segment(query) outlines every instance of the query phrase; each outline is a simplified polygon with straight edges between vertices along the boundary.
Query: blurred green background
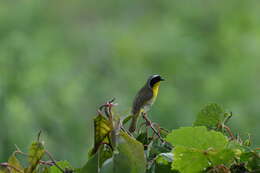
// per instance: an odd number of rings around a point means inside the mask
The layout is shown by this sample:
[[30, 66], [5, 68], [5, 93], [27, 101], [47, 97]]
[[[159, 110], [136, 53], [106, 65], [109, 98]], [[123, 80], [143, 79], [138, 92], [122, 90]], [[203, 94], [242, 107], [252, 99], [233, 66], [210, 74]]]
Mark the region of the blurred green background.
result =
[[1, 0], [0, 6], [0, 162], [5, 161], [14, 149], [16, 143], [24, 152], [41, 128], [43, 132], [43, 138], [49, 151], [58, 159], [67, 159], [75, 166], [80, 166], [87, 160], [87, 153], [92, 144], [93, 138], [93, 118], [99, 105], [112, 97], [116, 97], [119, 104], [117, 111], [123, 115], [127, 114], [137, 90], [142, 86], [149, 75], [157, 73], [162, 75], [167, 80], [161, 86], [158, 99], [150, 113], [151, 119], [169, 129], [191, 125], [197, 113], [205, 104], [214, 102], [222, 104], [229, 111], [233, 111], [234, 116], [230, 124], [233, 130], [244, 136], [251, 132], [254, 146], [259, 146], [260, 142], [260, 76], [260, 36], [259, 1], [229, 0], [231, 1], [217, 0], [180, 1], [174, 0], [132, 0], [99, 1], [91, 0], [66, 0], [62, 1], [52, 0]]

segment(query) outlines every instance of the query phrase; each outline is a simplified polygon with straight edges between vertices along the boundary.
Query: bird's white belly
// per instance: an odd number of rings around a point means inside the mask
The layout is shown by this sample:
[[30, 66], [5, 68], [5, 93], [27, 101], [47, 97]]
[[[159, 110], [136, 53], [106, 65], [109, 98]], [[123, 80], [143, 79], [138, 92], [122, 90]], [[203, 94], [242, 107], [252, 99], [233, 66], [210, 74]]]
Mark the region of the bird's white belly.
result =
[[143, 110], [146, 114], [150, 109], [153, 103], [154, 103], [154, 99], [149, 100], [145, 105], [144, 104]]

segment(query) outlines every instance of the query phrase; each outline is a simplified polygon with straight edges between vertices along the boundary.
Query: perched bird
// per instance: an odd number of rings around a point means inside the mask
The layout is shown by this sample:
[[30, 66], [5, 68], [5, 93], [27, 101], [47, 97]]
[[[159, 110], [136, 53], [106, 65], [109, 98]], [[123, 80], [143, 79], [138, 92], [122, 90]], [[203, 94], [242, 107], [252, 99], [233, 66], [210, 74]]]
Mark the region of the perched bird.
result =
[[161, 81], [165, 81], [164, 80], [160, 75], [153, 75], [151, 76], [150, 76], [144, 86], [140, 89], [135, 98], [132, 107], [132, 115], [133, 115], [131, 124], [130, 125], [129, 130], [131, 133], [135, 131], [137, 122], [139, 116], [142, 112], [147, 113], [152, 105], [156, 99]]

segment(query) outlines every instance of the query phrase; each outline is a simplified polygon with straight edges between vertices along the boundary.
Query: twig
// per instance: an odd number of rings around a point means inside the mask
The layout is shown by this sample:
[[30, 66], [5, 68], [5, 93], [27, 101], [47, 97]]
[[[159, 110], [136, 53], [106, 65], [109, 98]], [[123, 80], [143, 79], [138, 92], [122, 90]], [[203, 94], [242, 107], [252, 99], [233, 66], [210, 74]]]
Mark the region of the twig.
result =
[[19, 147], [15, 144], [16, 151], [15, 149], [14, 154], [20, 154], [28, 157], [29, 155], [28, 154], [21, 151]]
[[43, 165], [53, 166], [54, 165], [53, 161], [44, 161], [40, 160], [39, 163]]
[[40, 137], [42, 132], [41, 129], [38, 133], [37, 138], [37, 142], [40, 142]]
[[7, 168], [11, 168], [18, 172], [23, 173], [23, 171], [16, 167], [6, 162], [4, 163], [0, 163], [0, 166], [7, 167]]
[[231, 138], [231, 140], [234, 140], [235, 138], [230, 128], [224, 124], [223, 123], [223, 128], [227, 131]]
[[61, 172], [66, 173], [66, 171], [61, 168], [56, 162], [52, 155], [46, 150], [45, 151], [45, 152], [53, 163]]
[[[15, 144], [16, 151], [15, 149], [14, 153], [15, 155], [18, 154], [20, 154], [24, 156], [29, 157], [29, 154], [22, 152], [19, 147]], [[39, 163], [45, 165], [53, 166], [54, 165], [53, 161], [46, 161], [40, 160]]]
[[230, 119], [233, 115], [233, 113], [231, 111], [229, 114], [227, 113], [228, 114], [225, 118], [223, 122], [223, 124], [226, 124]]
[[152, 122], [150, 121], [146, 115], [146, 113], [142, 113], [142, 116], [143, 118], [151, 128], [156, 135], [158, 136], [162, 143], [165, 143], [164, 139], [163, 139], [159, 133], [158, 131], [157, 133], [157, 131], [153, 126]]
[[117, 106], [118, 105], [117, 103], [113, 103], [115, 100], [115, 98], [113, 98], [109, 101], [108, 101], [104, 104], [100, 106], [98, 110], [97, 110], [99, 114], [102, 114], [102, 110], [104, 112], [106, 116], [109, 120], [110, 121], [112, 122], [113, 118], [112, 112], [112, 108], [113, 106]]

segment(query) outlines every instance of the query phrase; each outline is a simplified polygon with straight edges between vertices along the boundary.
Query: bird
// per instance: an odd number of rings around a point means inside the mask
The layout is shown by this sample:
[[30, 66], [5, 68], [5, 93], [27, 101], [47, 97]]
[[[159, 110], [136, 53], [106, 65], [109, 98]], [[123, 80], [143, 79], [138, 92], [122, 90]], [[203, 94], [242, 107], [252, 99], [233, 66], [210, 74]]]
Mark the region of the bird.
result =
[[150, 109], [152, 105], [155, 101], [157, 97], [159, 89], [160, 83], [160, 82], [166, 80], [157, 74], [155, 74], [150, 76], [149, 77], [144, 86], [139, 90], [134, 99], [131, 112], [132, 118], [131, 124], [130, 124], [129, 128], [129, 132], [133, 133], [136, 129], [137, 122], [138, 118], [141, 113], [147, 113]]

